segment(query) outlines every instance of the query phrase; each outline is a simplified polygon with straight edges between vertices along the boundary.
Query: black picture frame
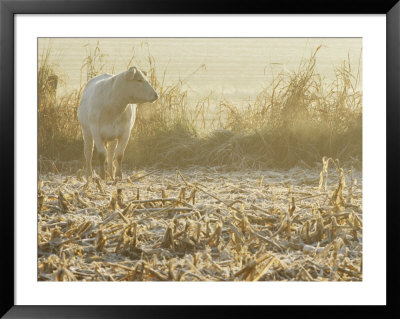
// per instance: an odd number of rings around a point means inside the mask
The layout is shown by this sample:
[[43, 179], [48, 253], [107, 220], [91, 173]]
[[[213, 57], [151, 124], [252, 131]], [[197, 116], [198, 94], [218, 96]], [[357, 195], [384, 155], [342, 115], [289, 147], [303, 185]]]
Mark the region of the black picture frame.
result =
[[[0, 161], [0, 171], [3, 188], [1, 192], [2, 213], [0, 234], [2, 244], [1, 265], [1, 305], [0, 314], [6, 318], [120, 318], [135, 317], [139, 318], [176, 316], [181, 317], [200, 317], [237, 315], [242, 316], [253, 315], [255, 310], [269, 316], [287, 313], [296, 316], [311, 316], [317, 311], [321, 311], [325, 317], [349, 317], [369, 315], [384, 318], [399, 317], [398, 299], [396, 291], [400, 278], [394, 274], [395, 258], [398, 253], [398, 237], [394, 235], [398, 220], [396, 194], [397, 190], [399, 154], [399, 143], [397, 139], [400, 135], [399, 115], [400, 95], [400, 67], [399, 63], [400, 51], [400, 3], [396, 0], [347, 0], [269, 1], [257, 2], [252, 0], [241, 3], [203, 0], [196, 2], [174, 0], [170, 1], [154, 0], [55, 0], [51, 1], [31, 0], [0, 0], [0, 52], [1, 66], [0, 73], [0, 139], [2, 154]], [[14, 144], [14, 24], [15, 14], [129, 14], [239, 14], [386, 14], [387, 24], [386, 34], [387, 46], [387, 101], [386, 110], [387, 137], [386, 141], [387, 149], [387, 201], [386, 205], [387, 233], [387, 305], [374, 307], [364, 306], [350, 307], [346, 306], [312, 307], [271, 307], [267, 309], [259, 307], [159, 306], [16, 306], [14, 300], [14, 186], [15, 165]]]

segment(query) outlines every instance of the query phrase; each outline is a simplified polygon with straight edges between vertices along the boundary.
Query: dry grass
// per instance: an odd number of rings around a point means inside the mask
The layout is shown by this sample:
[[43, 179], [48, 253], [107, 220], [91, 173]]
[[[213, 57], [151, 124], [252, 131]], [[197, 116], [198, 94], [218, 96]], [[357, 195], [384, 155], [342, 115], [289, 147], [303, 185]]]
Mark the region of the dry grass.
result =
[[[189, 92], [185, 88], [191, 77], [207, 68], [203, 65], [183, 79], [173, 84], [166, 84], [166, 71], [159, 80], [156, 76], [156, 62], [149, 54], [147, 71], [150, 81], [160, 96], [159, 100], [151, 105], [139, 105], [138, 117], [125, 156], [126, 167], [181, 167], [193, 165], [227, 165], [238, 169], [247, 167], [254, 168], [280, 167], [285, 168], [301, 165], [315, 166], [323, 156], [338, 158], [343, 162], [352, 162], [360, 168], [362, 160], [362, 93], [357, 89], [360, 78], [359, 70], [352, 70], [348, 60], [335, 69], [336, 79], [331, 83], [326, 83], [315, 70], [319, 48], [308, 58], [302, 61], [297, 71], [279, 73], [268, 86], [257, 95], [254, 102], [238, 105], [222, 98], [218, 101], [209, 97], [189, 104]], [[57, 161], [78, 160], [83, 165], [83, 144], [76, 112], [82, 88], [55, 100], [50, 98], [51, 94], [48, 85], [55, 71], [48, 62], [50, 49], [40, 58], [38, 74], [39, 94], [39, 139], [38, 144], [39, 156], [45, 160]], [[92, 52], [88, 51], [88, 57], [83, 61], [82, 72], [87, 69], [87, 79], [102, 72], [104, 66], [100, 46]], [[131, 64], [133, 56], [127, 65]]]
[[324, 158], [322, 170], [294, 168], [288, 171], [276, 171], [244, 170], [236, 172], [200, 167], [180, 171], [166, 170], [140, 171], [117, 183], [110, 181], [105, 183], [97, 179], [88, 184], [82, 177], [82, 171], [66, 176], [50, 173], [40, 175], [38, 198], [38, 280], [45, 281], [270, 281], [362, 281], [362, 204], [360, 171], [343, 171], [337, 160]]
[[[51, 50], [49, 49], [43, 53], [38, 66], [38, 150], [39, 158], [45, 158], [69, 160], [74, 160], [78, 158], [83, 146], [80, 126], [77, 116], [77, 110], [80, 98], [81, 90], [76, 90], [64, 96], [57, 97], [55, 87], [61, 80], [56, 71], [48, 62]], [[58, 81], [54, 81], [55, 77]]]

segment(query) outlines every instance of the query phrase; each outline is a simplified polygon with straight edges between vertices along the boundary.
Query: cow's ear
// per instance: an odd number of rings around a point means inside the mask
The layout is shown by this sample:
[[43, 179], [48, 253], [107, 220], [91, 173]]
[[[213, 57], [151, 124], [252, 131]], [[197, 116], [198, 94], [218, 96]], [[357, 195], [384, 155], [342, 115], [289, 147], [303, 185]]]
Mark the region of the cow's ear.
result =
[[134, 67], [130, 67], [127, 73], [127, 79], [129, 80], [133, 80], [137, 71], [136, 67], [132, 66]]
[[142, 73], [146, 76], [147, 76], [147, 72], [146, 71], [142, 71]]

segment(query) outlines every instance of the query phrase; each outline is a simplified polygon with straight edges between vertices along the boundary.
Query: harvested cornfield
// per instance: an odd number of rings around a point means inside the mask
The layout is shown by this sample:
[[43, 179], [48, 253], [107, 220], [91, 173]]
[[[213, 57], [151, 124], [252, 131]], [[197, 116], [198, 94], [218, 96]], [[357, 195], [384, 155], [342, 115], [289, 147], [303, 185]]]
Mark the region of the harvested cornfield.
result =
[[362, 281], [362, 187], [361, 172], [350, 167], [342, 168], [339, 161], [324, 157], [321, 169], [296, 167], [286, 171], [243, 169], [237, 171], [224, 167], [194, 167], [182, 170], [166, 169], [147, 169], [134, 172], [125, 170], [122, 181], [103, 181], [96, 177], [88, 183], [80, 170], [73, 174], [60, 173], [55, 166], [53, 172], [39, 174], [38, 184], [38, 270], [37, 277], [39, 281]]

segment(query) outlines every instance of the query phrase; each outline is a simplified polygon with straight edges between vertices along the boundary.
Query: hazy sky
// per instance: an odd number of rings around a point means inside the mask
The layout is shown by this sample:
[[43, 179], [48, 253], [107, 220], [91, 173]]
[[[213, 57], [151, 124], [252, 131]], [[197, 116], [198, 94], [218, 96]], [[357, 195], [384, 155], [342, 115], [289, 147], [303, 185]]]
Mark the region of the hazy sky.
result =
[[93, 52], [98, 41], [103, 56], [104, 72], [117, 73], [124, 70], [133, 57], [132, 64], [144, 70], [148, 69], [147, 59], [150, 52], [155, 60], [158, 78], [166, 71], [165, 81], [170, 84], [180, 79], [185, 79], [197, 69], [201, 68], [186, 81], [190, 89], [190, 98], [197, 98], [208, 95], [211, 90], [233, 100], [251, 99], [270, 82], [274, 75], [283, 70], [296, 70], [302, 58], [308, 58], [318, 45], [323, 45], [317, 56], [317, 72], [329, 80], [334, 78], [334, 66], [338, 66], [349, 57], [353, 69], [357, 70], [362, 52], [362, 38], [356, 38], [96, 38], [40, 38], [39, 43], [39, 55], [51, 46], [51, 63], [54, 63], [57, 71], [64, 80], [64, 86], [59, 89], [65, 91], [79, 87], [81, 77], [86, 82], [86, 68], [82, 68], [85, 58], [89, 52]]

